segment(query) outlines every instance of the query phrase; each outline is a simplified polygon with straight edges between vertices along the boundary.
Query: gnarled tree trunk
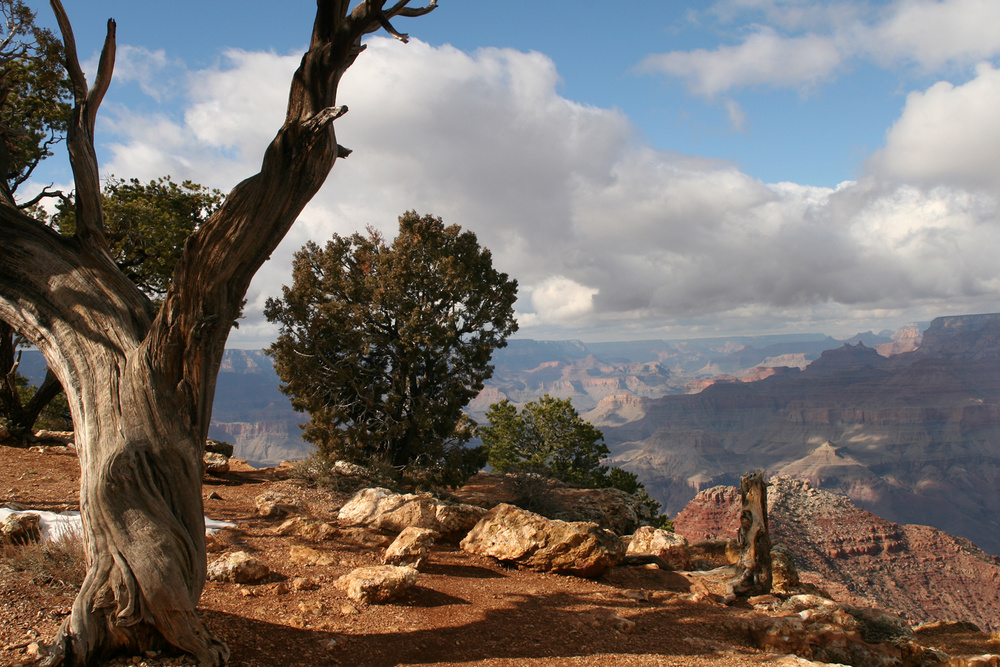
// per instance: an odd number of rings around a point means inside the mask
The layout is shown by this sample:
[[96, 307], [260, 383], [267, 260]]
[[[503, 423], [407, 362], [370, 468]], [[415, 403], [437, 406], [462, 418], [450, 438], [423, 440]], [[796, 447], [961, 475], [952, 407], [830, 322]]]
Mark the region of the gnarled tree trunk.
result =
[[319, 0], [310, 48], [293, 77], [286, 120], [264, 155], [261, 172], [236, 186], [225, 202], [187, 242], [162, 307], [156, 313], [147, 298], [115, 268], [104, 239], [98, 170], [93, 138], [97, 109], [110, 81], [114, 61], [115, 27], [111, 21], [94, 86], [89, 89], [78, 61], [71, 27], [59, 0], [51, 0], [66, 43], [67, 66], [75, 91], [75, 112], [66, 140], [76, 183], [77, 234], [68, 239], [21, 213], [8, 200], [0, 201], [0, 316], [39, 348], [65, 389], [73, 417], [81, 468], [81, 507], [88, 572], [70, 617], [63, 623], [47, 664], [86, 665], [121, 650], [136, 653], [168, 643], [195, 656], [201, 665], [224, 665], [229, 649], [208, 631], [194, 611], [205, 581], [206, 563], [201, 485], [203, 444], [207, 434], [217, 373], [227, 336], [254, 273], [277, 246], [307, 202], [322, 185], [335, 159], [350, 152], [337, 145], [332, 122], [347, 110], [334, 104], [339, 80], [362, 50], [361, 35], [383, 27], [404, 41], [388, 22], [393, 16], [420, 16], [435, 6], [409, 10], [403, 0], [386, 10], [384, 0], [364, 0], [349, 14], [349, 0]]
[[772, 584], [771, 547], [767, 515], [767, 484], [762, 471], [742, 475], [740, 483], [741, 503], [740, 525], [737, 542], [740, 548], [740, 560], [736, 567], [736, 576], [727, 583], [727, 600], [732, 601], [739, 597], [758, 595], [770, 593]]

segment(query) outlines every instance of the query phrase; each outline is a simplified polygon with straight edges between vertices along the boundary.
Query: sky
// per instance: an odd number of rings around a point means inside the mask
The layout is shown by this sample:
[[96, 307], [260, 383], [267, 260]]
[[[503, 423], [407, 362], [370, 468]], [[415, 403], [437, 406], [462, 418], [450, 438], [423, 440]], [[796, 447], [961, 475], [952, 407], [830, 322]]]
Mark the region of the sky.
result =
[[[393, 237], [399, 214], [412, 209], [473, 231], [493, 255], [495, 267], [519, 281], [518, 338], [601, 341], [821, 332], [844, 337], [949, 315], [1000, 311], [1000, 2], [993, 0], [810, 1], [806, 0], [621, 0], [611, 3], [582, 0], [444, 0], [427, 16], [393, 21], [409, 44], [377, 33], [342, 82], [338, 101], [351, 109], [336, 125], [338, 141], [355, 152], [336, 163], [326, 183], [252, 283], [243, 323], [230, 335], [230, 347], [262, 348], [277, 334], [262, 316], [264, 301], [290, 282], [291, 255], [305, 243], [375, 227]], [[118, 65], [96, 127], [102, 175], [148, 180], [164, 175], [226, 190], [258, 170], [262, 153], [282, 121], [290, 78], [308, 42], [316, 3], [220, 0], [153, 3], [118, 0], [64, 0], [86, 68], [94, 71], [108, 18], [117, 20]], [[48, 160], [30, 187], [71, 183], [64, 153]], [[55, 26], [46, 3], [36, 2], [39, 23]]]

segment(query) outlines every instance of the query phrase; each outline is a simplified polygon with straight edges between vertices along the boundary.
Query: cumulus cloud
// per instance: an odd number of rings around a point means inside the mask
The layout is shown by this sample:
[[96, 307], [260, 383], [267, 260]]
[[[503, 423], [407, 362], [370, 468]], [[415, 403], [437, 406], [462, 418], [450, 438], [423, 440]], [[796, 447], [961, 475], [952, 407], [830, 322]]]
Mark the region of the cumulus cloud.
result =
[[1000, 23], [1000, 4], [992, 0], [897, 0], [884, 8], [873, 8], [867, 3], [851, 1], [820, 3], [774, 0], [722, 0], [705, 11], [723, 26], [738, 16], [748, 15], [762, 19], [751, 33], [735, 35], [736, 43], [709, 49], [678, 51], [648, 55], [637, 68], [641, 71], [658, 73], [683, 79], [692, 93], [710, 97], [741, 88], [764, 85], [802, 89], [834, 76], [856, 58], [888, 66], [915, 64], [927, 73], [946, 66], [965, 66], [1000, 55], [1000, 33], [993, 28]]
[[584, 318], [593, 312], [593, 298], [600, 290], [587, 287], [563, 276], [551, 276], [534, 288], [529, 288], [531, 303], [535, 312], [518, 315], [519, 322], [525, 326], [536, 326], [540, 324], [562, 323], [576, 321]]
[[965, 84], [956, 86], [948, 82], [938, 82], [925, 91], [910, 93], [901, 116], [888, 132], [885, 147], [872, 161], [884, 177], [928, 185], [947, 184], [998, 189], [1000, 183], [1000, 71], [986, 62], [978, 66], [975, 78]]
[[952, 62], [969, 63], [996, 56], [1000, 51], [1000, 34], [995, 28], [1000, 22], [1000, 4], [992, 0], [910, 0], [895, 2], [888, 17], [870, 28], [865, 43], [874, 55], [884, 60], [905, 60], [913, 61], [930, 70]]
[[[371, 225], [394, 234], [398, 215], [411, 208], [472, 230], [493, 251], [495, 265], [520, 281], [521, 335], [562, 339], [582, 331], [609, 338], [721, 332], [727, 326], [746, 332], [781, 328], [791, 321], [817, 327], [860, 318], [904, 317], [916, 319], [995, 306], [1000, 270], [994, 259], [1000, 249], [998, 184], [988, 179], [973, 189], [956, 156], [968, 147], [960, 142], [944, 157], [949, 138], [918, 144], [919, 124], [965, 104], [969, 135], [987, 123], [961, 96], [964, 86], [929, 90], [910, 99], [883, 152], [864, 178], [832, 189], [760, 182], [725, 162], [654, 150], [642, 144], [627, 118], [617, 111], [576, 104], [558, 94], [559, 77], [553, 62], [543, 54], [491, 48], [471, 53], [414, 41], [405, 46], [377, 37], [344, 79], [339, 100], [352, 110], [336, 124], [338, 142], [357, 150], [347, 161], [338, 162], [325, 186], [252, 284], [246, 321], [230, 340], [235, 344], [262, 344], [274, 333], [259, 315], [264, 299], [289, 280], [291, 254], [309, 238], [319, 241]], [[256, 171], [260, 155], [282, 119], [279, 105], [289, 79], [290, 55], [233, 53], [218, 68], [190, 74], [187, 111], [172, 118], [119, 113], [108, 167], [120, 174], [160, 174], [183, 165], [189, 170], [172, 174], [223, 188]], [[984, 66], [973, 85], [993, 89], [996, 71]], [[954, 178], [944, 178], [932, 169], [935, 150], [942, 160]], [[906, 151], [926, 157], [923, 168], [912, 158], [905, 173]], [[986, 146], [982, 166], [1000, 152]]]

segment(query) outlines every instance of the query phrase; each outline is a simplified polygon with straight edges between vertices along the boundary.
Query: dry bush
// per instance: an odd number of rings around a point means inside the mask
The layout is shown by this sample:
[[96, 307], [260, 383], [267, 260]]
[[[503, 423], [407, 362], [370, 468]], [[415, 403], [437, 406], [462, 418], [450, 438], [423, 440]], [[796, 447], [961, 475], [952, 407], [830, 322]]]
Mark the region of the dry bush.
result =
[[79, 535], [73, 535], [51, 542], [35, 542], [23, 545], [7, 544], [0, 545], [0, 560], [14, 571], [24, 574], [35, 586], [59, 586], [67, 588], [79, 588], [83, 581], [86, 571], [83, 541]]
[[552, 490], [554, 483], [552, 479], [533, 473], [514, 473], [509, 476], [511, 489], [514, 496], [513, 504], [525, 510], [546, 516], [552, 513], [555, 509], [555, 500]]

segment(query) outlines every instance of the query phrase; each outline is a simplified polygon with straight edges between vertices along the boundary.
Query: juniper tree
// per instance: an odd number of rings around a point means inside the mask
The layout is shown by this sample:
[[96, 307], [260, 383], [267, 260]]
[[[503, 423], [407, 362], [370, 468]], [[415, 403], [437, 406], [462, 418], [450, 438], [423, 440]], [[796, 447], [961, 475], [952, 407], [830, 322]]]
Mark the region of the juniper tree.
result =
[[476, 235], [429, 215], [422, 217], [411, 211], [399, 217], [399, 233], [390, 243], [376, 230], [347, 237], [336, 235], [323, 248], [310, 242], [295, 255], [292, 286], [284, 288], [281, 299], [268, 299], [265, 313], [269, 320], [280, 323], [280, 333], [269, 352], [293, 406], [311, 415], [303, 434], [325, 458], [341, 458], [364, 463], [380, 461], [400, 472], [434, 483], [458, 484], [486, 463], [480, 448], [464, 448], [474, 431], [462, 410], [481, 390], [492, 373], [491, 356], [518, 327], [512, 313], [518, 283], [493, 268], [490, 250], [480, 247]]

